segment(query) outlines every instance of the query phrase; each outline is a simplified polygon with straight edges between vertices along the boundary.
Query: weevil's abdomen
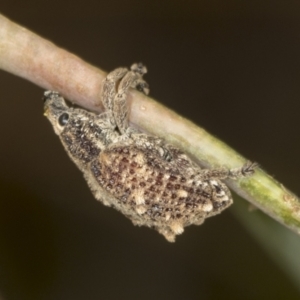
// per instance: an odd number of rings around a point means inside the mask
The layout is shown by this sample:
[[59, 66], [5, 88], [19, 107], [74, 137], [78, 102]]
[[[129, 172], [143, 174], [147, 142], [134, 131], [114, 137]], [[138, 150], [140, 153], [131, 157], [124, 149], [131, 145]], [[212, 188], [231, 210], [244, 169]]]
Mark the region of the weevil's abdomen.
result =
[[[91, 163], [91, 170], [98, 183], [106, 190], [115, 197], [117, 201], [116, 208], [123, 211], [134, 223], [156, 228], [170, 240], [174, 239], [174, 235], [183, 232], [183, 227], [193, 224], [201, 224], [205, 218], [217, 214], [229, 206], [232, 202], [230, 192], [224, 184], [217, 180], [198, 180], [196, 175], [190, 176], [174, 166], [179, 164], [173, 164], [162, 157], [158, 157], [156, 151], [149, 149], [146, 151], [134, 145], [125, 146], [117, 145], [102, 152], [97, 159]], [[186, 164], [193, 164], [187, 159]]]

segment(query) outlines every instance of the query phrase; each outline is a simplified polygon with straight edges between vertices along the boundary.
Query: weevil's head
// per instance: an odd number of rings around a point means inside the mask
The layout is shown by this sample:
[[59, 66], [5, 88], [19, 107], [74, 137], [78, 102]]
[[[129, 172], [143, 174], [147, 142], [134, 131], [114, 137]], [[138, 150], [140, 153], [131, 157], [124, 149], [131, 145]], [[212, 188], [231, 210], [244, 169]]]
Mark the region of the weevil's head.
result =
[[69, 107], [66, 103], [63, 97], [60, 96], [59, 93], [52, 91], [46, 91], [44, 94], [44, 115], [48, 118], [52, 125], [56, 134], [60, 137], [61, 141], [71, 158], [77, 161], [77, 163], [86, 163], [90, 161], [99, 154], [102, 149], [104, 149], [107, 142], [107, 132], [111, 132], [111, 124], [106, 120], [101, 118], [93, 112], [90, 112], [80, 108]]
[[52, 125], [56, 134], [60, 135], [64, 129], [64, 128], [69, 121], [70, 115], [71, 112], [69, 107], [67, 105], [63, 97], [61, 97], [59, 93], [54, 91], [46, 91], [43, 98], [44, 102], [44, 115], [48, 118]]

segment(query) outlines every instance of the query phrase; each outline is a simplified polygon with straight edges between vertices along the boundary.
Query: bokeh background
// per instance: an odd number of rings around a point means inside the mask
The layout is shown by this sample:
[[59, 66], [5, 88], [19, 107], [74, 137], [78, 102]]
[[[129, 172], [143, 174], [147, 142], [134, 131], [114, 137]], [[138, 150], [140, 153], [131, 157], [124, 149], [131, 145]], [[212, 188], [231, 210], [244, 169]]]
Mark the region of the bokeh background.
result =
[[[184, 234], [172, 245], [153, 230], [135, 227], [121, 214], [95, 201], [80, 173], [68, 158], [43, 113], [42, 89], [16, 76], [0, 71], [0, 293], [5, 300], [128, 299], [300, 299], [299, 238], [257, 210], [250, 213], [246, 202], [235, 197], [235, 205], [220, 216], [207, 220], [203, 226], [187, 228]], [[147, 65], [149, 73], [145, 76], [150, 85], [151, 96], [203, 127], [230, 145], [246, 157], [260, 163], [262, 167], [296, 194], [300, 194], [299, 178], [300, 12], [300, 2], [295, 0], [254, 0], [250, 1], [224, 0], [181, 1], [93, 0], [61, 1], [15, 0], [2, 2], [0, 8], [2, 14], [106, 71], [140, 61]]]

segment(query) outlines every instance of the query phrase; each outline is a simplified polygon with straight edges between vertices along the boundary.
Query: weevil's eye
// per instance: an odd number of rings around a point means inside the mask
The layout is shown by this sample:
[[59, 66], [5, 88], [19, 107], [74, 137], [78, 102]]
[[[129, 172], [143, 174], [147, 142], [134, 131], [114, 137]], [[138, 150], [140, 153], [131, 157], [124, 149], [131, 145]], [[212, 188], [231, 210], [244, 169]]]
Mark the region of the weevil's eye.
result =
[[69, 118], [69, 114], [65, 113], [64, 113], [60, 115], [58, 119], [58, 123], [62, 126], [66, 125], [68, 122]]

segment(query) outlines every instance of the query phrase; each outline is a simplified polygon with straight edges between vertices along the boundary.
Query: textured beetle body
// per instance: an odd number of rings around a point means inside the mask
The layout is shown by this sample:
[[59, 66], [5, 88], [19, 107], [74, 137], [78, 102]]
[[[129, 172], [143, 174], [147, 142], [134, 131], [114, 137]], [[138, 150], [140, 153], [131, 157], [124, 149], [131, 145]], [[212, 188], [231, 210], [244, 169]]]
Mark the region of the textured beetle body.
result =
[[98, 115], [83, 109], [68, 107], [62, 97], [56, 92], [49, 91], [45, 92], [45, 114], [49, 119], [70, 157], [83, 173], [96, 199], [102, 201], [105, 205], [114, 207], [120, 211], [137, 225], [143, 225], [154, 228], [162, 234], [170, 241], [174, 241], [176, 235], [181, 234], [185, 226], [193, 224], [199, 225], [208, 217], [218, 214], [232, 203], [232, 198], [227, 186], [220, 180], [228, 178], [234, 179], [253, 174], [255, 165], [247, 162], [242, 168], [230, 170], [225, 168], [213, 169], [202, 169], [179, 149], [167, 143], [162, 139], [137, 132], [128, 126], [126, 95], [129, 87], [136, 87], [145, 93], [149, 90], [142, 77], [146, 70], [141, 64], [134, 64], [130, 71], [123, 68], [117, 69], [109, 74], [104, 83], [102, 93], [102, 102], [106, 110], [103, 114]]

